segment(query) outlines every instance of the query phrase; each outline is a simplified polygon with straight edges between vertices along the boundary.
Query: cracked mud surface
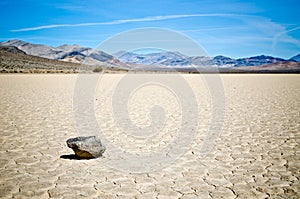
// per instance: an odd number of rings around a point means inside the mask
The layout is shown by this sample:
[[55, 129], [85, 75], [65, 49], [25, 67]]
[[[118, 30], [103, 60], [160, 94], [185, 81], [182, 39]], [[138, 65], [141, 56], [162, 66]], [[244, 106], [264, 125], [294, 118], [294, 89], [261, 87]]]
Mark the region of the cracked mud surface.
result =
[[[140, 174], [124, 172], [109, 167], [105, 164], [114, 154], [107, 149], [103, 158], [91, 160], [64, 159], [59, 156], [72, 154], [72, 150], [67, 147], [65, 142], [68, 138], [78, 136], [72, 108], [72, 99], [76, 75], [0, 75], [0, 185], [0, 198], [192, 198], [300, 198], [300, 160], [300, 75], [221, 75], [223, 81], [226, 100], [226, 114], [222, 132], [212, 152], [204, 158], [200, 158], [199, 150], [210, 124], [210, 103], [209, 94], [205, 85], [196, 75], [184, 75], [197, 96], [199, 107], [199, 128], [186, 153], [169, 166], [155, 171]], [[168, 142], [180, 125], [180, 108], [176, 107], [176, 100], [169, 100], [169, 92], [159, 91], [163, 95], [158, 95], [154, 92], [157, 88], [148, 87], [133, 96], [131, 108], [131, 120], [142, 127], [151, 120], [146, 113], [153, 100], [159, 101], [165, 109], [169, 120], [166, 124], [162, 134], [145, 143], [140, 140], [136, 140], [122, 133], [114, 122], [108, 104], [111, 92], [122, 75], [107, 75], [102, 78], [95, 95], [97, 100], [95, 106], [96, 116], [106, 138], [127, 151], [141, 153], [169, 145]]]

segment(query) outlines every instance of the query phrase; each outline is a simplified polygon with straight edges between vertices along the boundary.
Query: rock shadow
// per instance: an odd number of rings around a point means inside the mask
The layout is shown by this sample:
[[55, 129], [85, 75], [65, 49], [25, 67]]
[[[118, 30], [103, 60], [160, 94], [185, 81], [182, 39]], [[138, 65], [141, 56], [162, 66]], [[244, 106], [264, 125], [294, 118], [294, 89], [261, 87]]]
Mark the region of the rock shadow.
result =
[[94, 159], [92, 158], [82, 158], [78, 156], [75, 154], [69, 154], [67, 155], [62, 155], [59, 157], [63, 159], [76, 160], [85, 160]]

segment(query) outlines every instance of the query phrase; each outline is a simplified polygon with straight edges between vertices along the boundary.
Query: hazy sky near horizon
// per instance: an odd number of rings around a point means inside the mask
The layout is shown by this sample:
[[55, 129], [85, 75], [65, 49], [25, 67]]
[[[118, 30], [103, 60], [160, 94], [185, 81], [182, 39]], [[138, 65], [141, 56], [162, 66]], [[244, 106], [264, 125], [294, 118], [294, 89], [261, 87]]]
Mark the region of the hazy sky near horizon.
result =
[[1, 0], [0, 4], [1, 8], [0, 41], [5, 41], [11, 39], [20, 39], [28, 42], [45, 44], [55, 46], [66, 44], [77, 44], [94, 48], [109, 38], [122, 32], [140, 28], [150, 27], [165, 28], [177, 31], [191, 38], [200, 44], [210, 56], [223, 55], [233, 57], [247, 57], [262, 54], [288, 58], [300, 53], [300, 16], [299, 12], [300, 0], [273, 1], [267, 0], [221, 0], [217, 1], [211, 0], [155, 0], [147, 1], [131, 0], [123, 1], [101, 0], [64, 0], [60, 1], [46, 0], [41, 1], [37, 0]]

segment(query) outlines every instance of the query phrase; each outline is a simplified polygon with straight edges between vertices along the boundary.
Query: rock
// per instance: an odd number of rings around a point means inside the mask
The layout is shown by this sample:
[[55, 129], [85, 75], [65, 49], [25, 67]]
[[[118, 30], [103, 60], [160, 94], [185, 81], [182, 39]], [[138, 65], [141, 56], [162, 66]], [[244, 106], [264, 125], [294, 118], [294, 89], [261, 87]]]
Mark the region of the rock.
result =
[[97, 158], [101, 156], [104, 152], [106, 148], [105, 147], [101, 142], [100, 138], [99, 138], [95, 136], [88, 136], [86, 137], [81, 137], [71, 138], [66, 141], [69, 148], [72, 148], [76, 155], [80, 158], [86, 159], [93, 158]]

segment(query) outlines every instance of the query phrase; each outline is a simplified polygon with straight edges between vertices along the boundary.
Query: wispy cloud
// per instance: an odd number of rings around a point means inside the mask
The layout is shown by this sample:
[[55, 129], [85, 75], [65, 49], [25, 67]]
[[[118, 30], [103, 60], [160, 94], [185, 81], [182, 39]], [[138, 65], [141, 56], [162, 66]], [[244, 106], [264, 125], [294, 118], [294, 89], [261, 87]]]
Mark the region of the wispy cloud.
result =
[[[195, 17], [227, 17], [238, 18], [245, 23], [249, 25], [249, 28], [254, 27], [261, 32], [263, 37], [267, 36], [273, 38], [272, 48], [274, 52], [277, 42], [278, 44], [279, 37], [281, 42], [292, 43], [300, 46], [300, 41], [288, 35], [289, 32], [295, 31], [300, 29], [300, 26], [296, 27], [292, 29], [288, 30], [283, 26], [274, 22], [267, 18], [250, 15], [233, 14], [221, 13], [212, 13], [210, 14], [192, 14], [174, 15], [154, 16], [150, 16], [139, 18], [126, 19], [116, 20], [104, 22], [94, 22], [71, 24], [52, 24], [41, 26], [24, 28], [12, 30], [10, 31], [15, 32], [19, 32], [34, 31], [38, 30], [58, 28], [65, 27], [82, 27], [86, 26], [109, 25], [114, 25], [130, 23], [147, 22], [168, 20], [173, 19], [177, 19]], [[232, 29], [235, 27], [218, 27], [216, 28], [212, 28], [193, 30], [183, 30], [183, 32], [195, 32], [212, 31], [219, 30]], [[246, 27], [238, 26], [234, 28], [241, 29]]]
[[155, 16], [151, 16], [140, 18], [127, 19], [110, 21], [108, 22], [95, 22], [87, 23], [67, 24], [53, 24], [41, 26], [18, 29], [12, 30], [10, 31], [15, 32], [19, 32], [32, 31], [45, 29], [49, 29], [63, 27], [79, 27], [86, 26], [107, 25], [113, 25], [129, 23], [140, 22], [163, 21], [161, 20], [176, 19], [192, 17], [240, 17], [245, 16], [247, 15], [227, 14], [218, 13], [214, 13], [212, 14], [195, 14], [175, 15]]
[[[295, 31], [300, 29], [300, 26], [297, 26], [297, 27], [287, 30], [283, 30], [285, 31], [280, 32], [274, 36], [273, 40], [272, 49], [274, 51], [278, 42], [278, 41], [280, 37], [284, 37], [286, 39], [283, 41], [290, 43], [300, 46], [300, 41], [291, 37], [289, 37], [288, 38], [287, 33]], [[283, 40], [283, 38], [280, 39]]]
[[207, 32], [221, 30], [234, 30], [247, 29], [247, 27], [239, 26], [233, 26], [229, 27], [217, 27], [207, 28], [195, 29], [191, 29], [179, 31], [182, 32], [186, 33], [189, 32]]

